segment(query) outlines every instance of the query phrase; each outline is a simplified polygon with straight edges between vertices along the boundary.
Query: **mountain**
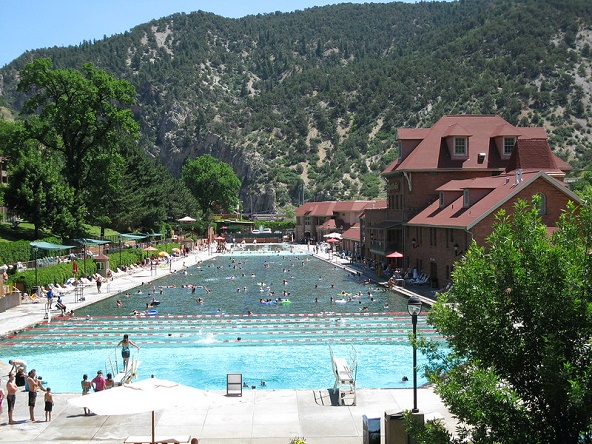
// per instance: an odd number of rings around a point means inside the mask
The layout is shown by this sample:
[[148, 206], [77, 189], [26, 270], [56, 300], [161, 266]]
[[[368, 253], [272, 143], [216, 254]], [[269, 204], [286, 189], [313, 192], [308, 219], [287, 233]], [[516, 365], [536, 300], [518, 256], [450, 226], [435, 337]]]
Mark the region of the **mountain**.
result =
[[207, 152], [231, 165], [243, 183], [241, 191], [244, 212], [270, 212], [309, 200], [375, 198], [383, 192], [378, 173], [398, 155], [397, 127], [427, 127], [445, 114], [498, 114], [515, 125], [547, 127], [554, 151], [579, 169], [587, 167], [592, 159], [591, 117], [592, 67], [590, 59], [592, 40], [592, 9], [588, 0], [461, 0], [450, 2], [367, 4], [342, 4], [288, 13], [277, 13], [229, 19], [207, 13], [176, 14], [135, 27], [129, 32], [76, 46], [29, 51], [0, 70], [0, 103], [17, 112], [25, 99], [16, 92], [19, 70], [33, 58], [50, 57], [58, 68], [78, 68], [88, 61], [120, 78], [129, 80], [137, 89], [138, 102], [134, 112], [142, 127], [141, 145], [177, 175], [184, 160]]

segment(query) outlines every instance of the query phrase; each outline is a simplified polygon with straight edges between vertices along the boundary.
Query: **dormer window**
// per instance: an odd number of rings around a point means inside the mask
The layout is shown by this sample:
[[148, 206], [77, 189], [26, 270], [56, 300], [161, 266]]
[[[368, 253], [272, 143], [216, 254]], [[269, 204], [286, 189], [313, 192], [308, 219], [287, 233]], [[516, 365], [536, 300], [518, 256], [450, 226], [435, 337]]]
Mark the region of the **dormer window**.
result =
[[463, 194], [463, 205], [465, 208], [469, 207], [470, 203], [469, 198], [469, 189], [464, 189]]
[[442, 208], [444, 207], [445, 200], [444, 199], [444, 194], [441, 190], [439, 194], [439, 207]]
[[503, 150], [504, 155], [509, 156], [512, 154], [514, 146], [515, 146], [516, 140], [514, 137], [504, 137], [504, 145]]
[[467, 154], [467, 138], [463, 137], [455, 137], [454, 140], [454, 155], [459, 157], [468, 155]]

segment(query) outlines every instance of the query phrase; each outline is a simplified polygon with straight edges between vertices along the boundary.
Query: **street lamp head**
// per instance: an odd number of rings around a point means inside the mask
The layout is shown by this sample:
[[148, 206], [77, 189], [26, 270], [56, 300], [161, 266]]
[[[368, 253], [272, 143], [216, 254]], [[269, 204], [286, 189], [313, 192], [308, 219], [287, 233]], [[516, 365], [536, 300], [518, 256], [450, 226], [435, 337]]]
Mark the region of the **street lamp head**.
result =
[[416, 316], [420, 314], [422, 309], [422, 303], [418, 296], [414, 295], [409, 298], [407, 306], [408, 313], [412, 316]]

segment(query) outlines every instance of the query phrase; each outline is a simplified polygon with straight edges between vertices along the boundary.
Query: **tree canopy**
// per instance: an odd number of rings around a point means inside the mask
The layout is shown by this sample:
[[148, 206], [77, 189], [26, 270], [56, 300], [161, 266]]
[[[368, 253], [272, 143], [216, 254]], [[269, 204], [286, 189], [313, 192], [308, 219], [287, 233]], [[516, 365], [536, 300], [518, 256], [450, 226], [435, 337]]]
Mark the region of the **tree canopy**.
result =
[[239, 203], [238, 194], [241, 183], [232, 169], [229, 165], [216, 159], [210, 155], [204, 155], [188, 161], [183, 165], [182, 172], [182, 179], [197, 201], [200, 208], [207, 220], [217, 208], [223, 209], [231, 212], [235, 211]]
[[126, 230], [142, 228], [159, 230], [162, 222], [195, 210], [195, 201], [185, 186], [172, 176], [162, 165], [149, 158], [137, 144], [138, 125], [133, 118], [129, 106], [134, 103], [135, 90], [128, 82], [118, 80], [87, 63], [80, 71], [53, 69], [50, 60], [42, 59], [27, 65], [23, 70], [20, 88], [30, 94], [23, 108], [22, 119], [12, 123], [0, 120], [0, 152], [10, 156], [9, 169], [10, 180], [5, 199], [9, 207], [34, 224], [37, 231], [42, 228], [53, 230], [55, 234], [66, 237], [81, 236], [87, 224]]
[[422, 344], [430, 359], [428, 370], [429, 379], [435, 383], [435, 390], [465, 427], [460, 436], [468, 436], [473, 443], [547, 443], [566, 444], [592, 441], [592, 289], [591, 282], [592, 214], [589, 207], [571, 204], [559, 223], [557, 231], [550, 237], [538, 213], [536, 201], [531, 205], [520, 200], [511, 216], [501, 211], [486, 247], [473, 245], [454, 269], [452, 289], [440, 296], [429, 314], [429, 322], [448, 339], [450, 353], [445, 355], [429, 341]]

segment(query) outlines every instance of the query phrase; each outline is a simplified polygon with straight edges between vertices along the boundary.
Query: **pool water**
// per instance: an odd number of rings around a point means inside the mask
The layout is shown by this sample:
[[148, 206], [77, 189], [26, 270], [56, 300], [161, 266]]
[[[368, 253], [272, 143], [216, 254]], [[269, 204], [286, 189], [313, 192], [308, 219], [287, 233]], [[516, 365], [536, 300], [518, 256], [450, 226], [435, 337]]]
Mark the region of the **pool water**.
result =
[[[357, 386], [361, 388], [394, 388], [412, 386], [412, 350], [407, 337], [411, 329], [410, 316], [405, 312], [406, 298], [364, 284], [363, 278], [310, 256], [283, 253], [279, 255], [243, 255], [223, 256], [187, 268], [187, 272], [163, 277], [129, 291], [130, 295], [120, 294], [87, 307], [73, 319], [41, 324], [0, 340], [4, 360], [17, 356], [28, 362], [55, 392], [79, 392], [83, 372], [92, 378], [98, 370], [109, 371], [105, 361], [125, 332], [141, 347], [139, 377], [144, 378], [151, 375], [207, 390], [226, 390], [226, 373], [242, 373], [247, 385], [256, 385], [261, 389], [308, 389], [333, 387], [330, 350], [340, 357], [349, 358], [352, 346], [357, 354]], [[130, 316], [131, 309], [142, 310], [153, 297], [159, 300], [157, 316]], [[424, 336], [437, 336], [420, 315], [417, 331]], [[262, 304], [260, 299], [289, 299], [290, 303]], [[117, 307], [116, 300], [123, 301], [123, 307]], [[423, 357], [418, 355], [419, 364], [423, 364]], [[409, 381], [401, 381], [404, 375], [409, 377]], [[185, 288], [189, 283], [197, 288]], [[420, 385], [426, 381], [420, 376]]]

